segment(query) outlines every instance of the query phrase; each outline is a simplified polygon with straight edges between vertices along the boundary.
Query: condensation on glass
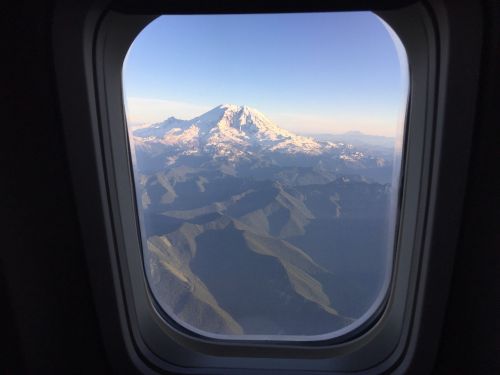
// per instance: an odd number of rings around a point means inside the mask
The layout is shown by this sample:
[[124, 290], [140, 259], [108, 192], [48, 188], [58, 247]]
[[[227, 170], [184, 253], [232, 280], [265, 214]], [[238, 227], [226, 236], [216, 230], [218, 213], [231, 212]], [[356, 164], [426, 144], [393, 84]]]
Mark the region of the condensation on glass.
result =
[[339, 336], [359, 327], [377, 311], [387, 295], [394, 253], [404, 122], [408, 93], [408, 66], [404, 49], [396, 34], [379, 18], [371, 12], [243, 15], [161, 16], [145, 28], [132, 44], [124, 64], [123, 83], [145, 273], [154, 298], [165, 313], [179, 325], [206, 336], [233, 339], [317, 340]]

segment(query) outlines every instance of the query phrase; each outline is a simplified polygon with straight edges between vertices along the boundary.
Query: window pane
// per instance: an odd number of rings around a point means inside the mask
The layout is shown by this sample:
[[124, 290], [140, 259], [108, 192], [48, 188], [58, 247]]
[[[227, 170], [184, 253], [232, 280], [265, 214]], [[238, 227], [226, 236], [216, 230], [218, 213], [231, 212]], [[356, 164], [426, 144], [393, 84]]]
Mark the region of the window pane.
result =
[[408, 68], [402, 44], [384, 22], [370, 12], [244, 15], [161, 16], [145, 28], [130, 47], [123, 73], [128, 126], [143, 247], [144, 268], [152, 294], [166, 314], [185, 327], [208, 336], [252, 339], [311, 340], [337, 336], [361, 325], [380, 306], [388, 288], [394, 248], [403, 128], [408, 92]]

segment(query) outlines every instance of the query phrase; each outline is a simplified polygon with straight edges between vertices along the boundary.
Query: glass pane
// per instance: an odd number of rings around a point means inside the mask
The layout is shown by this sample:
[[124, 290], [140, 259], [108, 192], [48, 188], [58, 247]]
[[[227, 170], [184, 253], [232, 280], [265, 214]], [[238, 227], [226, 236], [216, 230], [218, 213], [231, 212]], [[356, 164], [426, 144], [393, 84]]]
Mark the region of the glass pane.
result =
[[408, 68], [405, 51], [396, 35], [380, 18], [369, 12], [241, 15], [163, 16], [150, 23], [133, 42], [125, 61], [123, 75], [128, 127], [143, 248], [144, 268], [152, 294], [165, 313], [184, 327], [207, 336], [242, 339], [317, 340], [340, 335], [358, 327], [380, 307], [388, 289], [394, 245], [404, 122], [408, 93]]

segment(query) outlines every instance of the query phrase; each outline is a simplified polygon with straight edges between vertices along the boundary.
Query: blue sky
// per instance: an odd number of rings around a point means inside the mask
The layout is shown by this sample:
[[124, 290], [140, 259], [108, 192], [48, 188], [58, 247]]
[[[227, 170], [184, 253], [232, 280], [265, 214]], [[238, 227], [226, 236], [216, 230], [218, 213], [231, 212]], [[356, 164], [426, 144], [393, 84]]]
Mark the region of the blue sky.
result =
[[305, 133], [336, 133], [351, 130], [359, 130], [369, 134], [395, 135], [401, 123], [401, 114], [405, 104], [408, 81], [405, 57], [401, 47], [378, 17], [368, 12], [347, 13], [288, 14], [272, 15], [163, 16], [155, 20], [142, 31], [131, 46], [124, 65], [124, 84], [130, 125], [160, 121], [172, 115], [181, 118], [192, 118], [222, 103], [245, 105], [258, 109], [281, 126], [290, 130]]

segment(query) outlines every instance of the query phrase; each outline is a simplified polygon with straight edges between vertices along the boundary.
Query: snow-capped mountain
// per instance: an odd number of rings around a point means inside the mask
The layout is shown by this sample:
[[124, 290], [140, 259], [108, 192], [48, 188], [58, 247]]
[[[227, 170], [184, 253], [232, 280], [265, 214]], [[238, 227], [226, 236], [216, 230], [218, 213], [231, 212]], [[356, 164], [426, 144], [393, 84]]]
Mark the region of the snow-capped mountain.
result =
[[331, 149], [338, 148], [336, 144], [329, 142], [319, 142], [311, 138], [298, 135], [279, 127], [258, 110], [245, 106], [226, 104], [217, 107], [191, 120], [182, 120], [171, 117], [164, 121], [133, 132], [134, 140], [140, 147], [148, 147], [152, 150], [161, 149], [161, 145], [176, 149], [185, 155], [189, 154], [208, 153], [216, 157], [234, 158], [250, 156], [256, 152], [264, 151], [294, 154], [299, 153], [313, 155], [317, 155]]
[[310, 137], [298, 135], [280, 127], [257, 110], [249, 107], [227, 104], [218, 106], [207, 112], [190, 120], [183, 120], [171, 117], [162, 122], [131, 131], [132, 149], [134, 162], [140, 170], [151, 172], [180, 166], [224, 168], [225, 173], [238, 174], [242, 167], [251, 168], [254, 172], [258, 168], [281, 167], [307, 167], [314, 168], [318, 171], [328, 171], [332, 173], [341, 173], [358, 174], [355, 170], [385, 167], [389, 173], [388, 159], [379, 155], [367, 154], [347, 143], [317, 140]]

